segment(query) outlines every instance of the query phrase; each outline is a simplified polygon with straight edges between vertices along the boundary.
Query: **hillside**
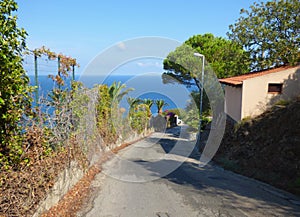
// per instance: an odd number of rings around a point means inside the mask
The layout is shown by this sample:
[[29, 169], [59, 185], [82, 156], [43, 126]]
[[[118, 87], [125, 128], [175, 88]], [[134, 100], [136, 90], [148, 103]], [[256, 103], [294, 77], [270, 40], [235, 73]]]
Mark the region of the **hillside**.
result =
[[214, 159], [218, 163], [226, 168], [238, 173], [263, 181], [280, 188], [291, 192], [300, 195], [300, 98], [294, 101], [275, 106], [261, 115], [251, 120], [244, 120], [234, 126], [228, 122], [226, 132], [221, 145]]

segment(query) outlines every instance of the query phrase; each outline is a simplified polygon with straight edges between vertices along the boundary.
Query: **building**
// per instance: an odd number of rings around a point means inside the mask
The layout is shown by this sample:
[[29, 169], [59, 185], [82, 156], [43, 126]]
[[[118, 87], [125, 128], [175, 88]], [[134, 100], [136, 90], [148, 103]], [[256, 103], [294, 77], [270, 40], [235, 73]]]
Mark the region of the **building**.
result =
[[249, 73], [242, 75], [218, 80], [224, 85], [225, 93], [225, 112], [236, 121], [239, 121], [246, 117], [253, 117], [258, 115], [265, 111], [269, 107], [273, 105], [280, 100], [290, 100], [300, 95], [300, 65], [292, 67], [290, 66], [284, 66], [272, 69]]

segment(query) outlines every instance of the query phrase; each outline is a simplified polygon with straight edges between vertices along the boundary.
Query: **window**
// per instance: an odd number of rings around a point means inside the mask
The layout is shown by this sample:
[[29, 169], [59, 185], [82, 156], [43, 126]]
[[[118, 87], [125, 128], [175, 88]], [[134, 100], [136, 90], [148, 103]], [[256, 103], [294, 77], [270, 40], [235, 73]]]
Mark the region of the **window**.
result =
[[283, 84], [281, 83], [269, 83], [268, 88], [268, 93], [280, 93], [282, 92], [282, 88]]

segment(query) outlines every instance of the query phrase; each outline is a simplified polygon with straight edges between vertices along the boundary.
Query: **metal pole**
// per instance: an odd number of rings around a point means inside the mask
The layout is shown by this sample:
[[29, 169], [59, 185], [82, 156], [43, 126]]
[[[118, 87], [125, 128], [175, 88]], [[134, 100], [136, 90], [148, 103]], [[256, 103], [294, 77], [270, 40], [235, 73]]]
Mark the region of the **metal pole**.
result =
[[201, 135], [202, 119], [203, 103], [203, 99], [204, 83], [204, 66], [205, 58], [203, 54], [202, 59], [202, 66], [201, 81], [201, 85], [200, 100], [200, 106], [199, 111], [200, 115], [199, 128], [200, 128], [199, 135], [199, 143], [201, 139]]
[[[60, 77], [61, 76], [60, 71], [60, 56], [58, 56], [58, 76]], [[58, 88], [61, 89], [61, 86], [59, 82], [58, 83]]]
[[204, 76], [205, 60], [205, 56], [201, 54], [197, 53], [194, 53], [194, 56], [201, 57], [202, 57], [202, 65], [201, 76], [201, 80], [200, 97], [199, 114], [200, 115], [199, 124], [199, 132], [197, 140], [198, 150], [199, 152], [200, 150], [201, 135], [202, 119], [203, 102], [204, 80]]
[[74, 82], [75, 80], [75, 65], [72, 65], [72, 78]]
[[38, 71], [37, 60], [37, 56], [38, 55], [34, 54], [34, 62], [35, 78], [35, 87], [36, 85], [35, 94], [35, 99], [36, 107], [38, 107], [39, 94], [39, 90], [38, 77]]

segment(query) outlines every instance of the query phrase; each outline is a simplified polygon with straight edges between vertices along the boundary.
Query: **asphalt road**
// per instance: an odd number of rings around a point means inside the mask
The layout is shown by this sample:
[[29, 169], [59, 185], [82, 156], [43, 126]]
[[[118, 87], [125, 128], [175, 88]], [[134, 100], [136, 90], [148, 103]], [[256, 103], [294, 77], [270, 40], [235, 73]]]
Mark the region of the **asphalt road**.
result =
[[226, 171], [212, 164], [208, 164], [204, 167], [199, 167], [199, 156], [192, 151], [194, 144], [179, 136], [180, 129], [178, 126], [165, 134], [157, 133], [123, 150], [116, 156], [105, 164], [103, 172], [98, 175], [92, 185], [94, 190], [94, 196], [84, 209], [77, 216], [98, 217], [183, 217], [206, 216], [235, 216], [239, 217], [248, 216], [300, 216], [300, 203], [297, 197], [260, 182]]

